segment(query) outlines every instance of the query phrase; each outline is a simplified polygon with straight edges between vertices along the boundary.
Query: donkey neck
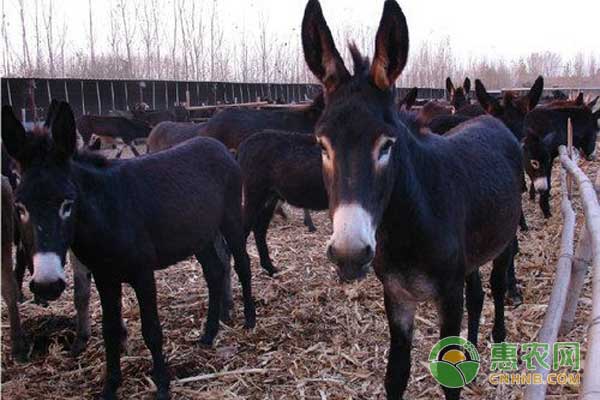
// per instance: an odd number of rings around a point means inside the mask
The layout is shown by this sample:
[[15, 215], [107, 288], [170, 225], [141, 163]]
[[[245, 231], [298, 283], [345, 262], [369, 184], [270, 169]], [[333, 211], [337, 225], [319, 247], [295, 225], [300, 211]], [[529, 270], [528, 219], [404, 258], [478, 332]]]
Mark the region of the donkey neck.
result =
[[422, 142], [407, 130], [399, 134], [398, 145], [395, 152], [395, 163], [396, 167], [394, 184], [394, 188], [386, 210], [384, 220], [389, 220], [389, 226], [399, 226], [403, 227], [404, 234], [410, 237], [419, 236], [432, 229], [436, 225], [432, 199], [426, 186], [429, 179], [438, 180], [439, 176], [430, 176], [431, 171], [439, 171], [436, 159]]
[[[122, 193], [122, 178], [116, 169], [119, 167], [111, 162], [105, 166], [96, 166], [85, 162], [73, 161], [71, 165], [72, 177], [78, 188], [77, 213], [73, 243], [73, 247], [77, 255], [87, 264], [86, 255], [90, 255], [100, 248], [118, 245], [123, 228], [129, 220], [127, 212], [127, 206], [131, 200], [118, 195]], [[105, 239], [111, 243], [104, 243]]]

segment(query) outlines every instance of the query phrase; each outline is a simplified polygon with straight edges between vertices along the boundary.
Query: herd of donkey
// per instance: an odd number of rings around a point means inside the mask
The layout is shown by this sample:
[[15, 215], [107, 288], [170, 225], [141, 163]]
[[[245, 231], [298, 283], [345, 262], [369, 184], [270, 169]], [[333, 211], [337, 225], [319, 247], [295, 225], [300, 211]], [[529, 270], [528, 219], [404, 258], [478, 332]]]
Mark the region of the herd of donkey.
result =
[[[2, 108], [3, 173], [2, 190], [2, 295], [9, 309], [12, 355], [25, 362], [29, 349], [19, 323], [18, 305], [25, 269], [31, 270], [30, 290], [40, 302], [57, 299], [66, 287], [64, 267], [69, 250], [74, 279], [77, 332], [71, 351], [76, 355], [83, 351], [90, 336], [89, 299], [92, 276], [101, 300], [107, 374], [100, 397], [113, 400], [121, 381], [120, 355], [127, 332], [121, 318], [121, 285], [125, 282], [133, 286], [140, 308], [143, 338], [152, 355], [154, 380], [159, 400], [169, 398], [170, 379], [162, 349], [163, 339], [157, 308], [155, 272], [194, 255], [200, 263], [208, 286], [208, 308], [202, 344], [212, 344], [222, 319], [227, 321], [232, 304], [228, 253], [234, 257], [234, 268], [242, 286], [245, 328], [254, 328], [256, 320], [246, 239], [253, 232], [262, 266], [271, 276], [278, 272], [269, 256], [266, 238], [269, 224], [280, 200], [307, 210], [329, 210], [334, 230], [325, 250], [343, 282], [363, 278], [371, 267], [383, 285], [390, 340], [385, 386], [388, 399], [402, 399], [410, 373], [413, 322], [417, 303], [431, 299], [439, 308], [440, 337], [459, 335], [465, 302], [468, 316], [468, 339], [476, 345], [484, 295], [478, 267], [493, 260], [490, 282], [495, 310], [493, 341], [505, 341], [504, 307], [506, 291], [514, 303], [521, 300], [514, 269], [518, 227], [528, 229], [521, 203], [526, 187], [525, 173], [531, 178], [530, 198], [538, 197], [543, 216], [550, 217], [551, 169], [560, 145], [566, 144], [567, 118], [572, 119], [575, 147], [592, 160], [600, 118], [598, 98], [588, 103], [581, 95], [575, 99], [542, 99], [543, 79], [539, 77], [526, 95], [508, 92], [500, 99], [489, 94], [481, 81], [475, 80], [476, 103], [470, 102], [470, 80], [457, 88], [447, 79], [450, 101], [431, 101], [415, 112], [416, 88], [400, 101], [395, 100], [395, 83], [407, 62], [409, 39], [406, 18], [395, 0], [386, 0], [375, 40], [375, 53], [372, 62], [350, 43], [354, 69], [350, 73], [336, 47], [317, 0], [309, 0], [302, 24], [302, 42], [307, 66], [322, 84], [322, 92], [308, 106], [274, 110], [226, 109], [204, 123], [159, 122], [151, 131], [147, 124], [133, 120], [115, 130], [111, 118], [83, 116], [77, 122], [68, 103], [53, 101], [44, 124], [26, 130], [8, 105]], [[128, 144], [147, 135], [148, 154], [128, 159], [109, 159], [92, 150], [91, 135], [120, 137]], [[443, 388], [447, 399], [459, 399], [460, 389]], [[17, 245], [17, 264], [13, 271], [13, 244]], [[78, 149], [78, 131], [82, 135], [85, 149]]]

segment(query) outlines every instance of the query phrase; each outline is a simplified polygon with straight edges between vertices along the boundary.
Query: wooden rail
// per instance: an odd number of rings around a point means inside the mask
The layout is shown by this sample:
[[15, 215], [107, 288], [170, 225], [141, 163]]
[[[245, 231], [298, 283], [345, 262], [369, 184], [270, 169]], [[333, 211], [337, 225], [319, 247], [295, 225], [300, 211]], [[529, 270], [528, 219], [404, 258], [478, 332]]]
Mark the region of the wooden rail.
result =
[[[539, 342], [552, 344], [556, 342], [559, 335], [565, 335], [570, 331], [573, 325], [578, 300], [582, 290], [588, 265], [592, 263], [592, 312], [588, 334], [588, 345], [583, 372], [583, 381], [580, 391], [580, 400], [590, 400], [600, 398], [600, 328], [600, 208], [597, 188], [600, 188], [600, 170], [596, 175], [596, 186], [577, 165], [576, 153], [572, 149], [572, 131], [569, 120], [568, 138], [569, 148], [563, 146], [559, 148], [561, 167], [561, 186], [562, 192], [561, 209], [564, 221], [562, 230], [560, 252], [552, 291], [544, 321], [536, 340]], [[578, 188], [585, 217], [585, 225], [580, 234], [578, 244], [574, 252], [575, 216], [571, 201], [571, 187], [570, 180], [574, 180]], [[526, 386], [524, 400], [541, 400], [545, 398], [547, 387], [546, 380], [549, 370], [537, 364], [535, 372], [542, 374], [544, 384]], [[552, 364], [552, 352], [547, 363]]]

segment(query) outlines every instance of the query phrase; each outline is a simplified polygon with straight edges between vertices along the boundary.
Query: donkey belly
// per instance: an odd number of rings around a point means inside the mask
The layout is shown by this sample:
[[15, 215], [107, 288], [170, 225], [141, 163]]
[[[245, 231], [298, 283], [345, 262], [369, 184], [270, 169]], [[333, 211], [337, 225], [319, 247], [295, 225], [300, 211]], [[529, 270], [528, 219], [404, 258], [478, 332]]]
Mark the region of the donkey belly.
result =
[[521, 201], [519, 192], [514, 194], [513, 198], [503, 198], [499, 202], [487, 203], [487, 210], [480, 210], [481, 214], [478, 218], [478, 223], [467, 227], [466, 238], [466, 259], [468, 267], [478, 267], [494, 259], [502, 252], [515, 236], [521, 213]]

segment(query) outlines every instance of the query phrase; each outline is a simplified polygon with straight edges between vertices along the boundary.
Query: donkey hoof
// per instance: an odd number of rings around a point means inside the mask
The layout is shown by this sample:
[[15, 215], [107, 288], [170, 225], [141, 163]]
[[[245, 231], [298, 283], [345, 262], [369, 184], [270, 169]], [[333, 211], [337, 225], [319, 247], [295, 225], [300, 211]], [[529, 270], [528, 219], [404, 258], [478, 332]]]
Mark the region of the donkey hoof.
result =
[[109, 391], [105, 390], [98, 396], [98, 400], [117, 400], [118, 398], [118, 397], [115, 391]]
[[272, 277], [279, 272], [274, 266], [270, 265], [266, 265], [262, 268], [268, 273], [270, 277]]
[[224, 323], [228, 323], [231, 322], [232, 318], [231, 317], [231, 313], [230, 309], [229, 309], [224, 306], [222, 306], [221, 309], [220, 317], [220, 321]]
[[201, 345], [205, 346], [210, 347], [213, 345], [214, 339], [214, 335], [204, 334], [200, 339], [199, 341]]
[[255, 328], [256, 324], [256, 313], [254, 308], [252, 306], [252, 309], [245, 312], [245, 321], [244, 328], [248, 329], [252, 329]]
[[551, 212], [547, 211], [548, 212], [543, 212], [544, 216], [544, 218], [548, 219], [552, 217], [552, 216]]
[[70, 349], [70, 353], [72, 357], [77, 357], [85, 350], [87, 346], [88, 338], [83, 338], [77, 337], [72, 344]]
[[170, 393], [168, 389], [164, 389], [162, 390], [158, 390], [156, 394], [156, 399], [159, 400], [168, 400], [171, 398]]
[[29, 361], [28, 352], [27, 348], [26, 347], [22, 349], [17, 349], [12, 352], [13, 360], [14, 358], [15, 362], [23, 364], [23, 363], [27, 363]]
[[309, 228], [308, 226], [308, 231], [309, 233], [313, 233], [317, 231], [316, 227], [312, 226], [310, 226]]
[[511, 305], [516, 308], [522, 304], [523, 304], [523, 297], [521, 291], [518, 289], [514, 290], [509, 291], [508, 296], [507, 294], [506, 301], [507, 305]]

